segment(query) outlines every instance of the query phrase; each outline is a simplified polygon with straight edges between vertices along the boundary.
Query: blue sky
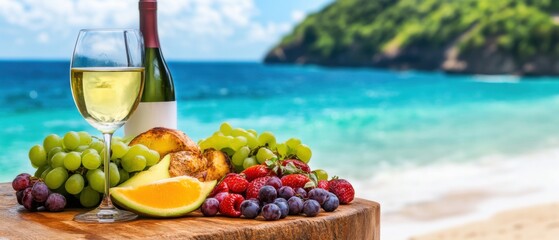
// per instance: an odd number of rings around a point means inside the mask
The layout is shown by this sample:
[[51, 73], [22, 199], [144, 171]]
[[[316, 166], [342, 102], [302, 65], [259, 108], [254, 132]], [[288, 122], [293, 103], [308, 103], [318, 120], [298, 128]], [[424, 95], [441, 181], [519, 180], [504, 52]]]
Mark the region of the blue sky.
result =
[[[160, 38], [165, 57], [172, 60], [260, 60], [267, 50], [271, 47], [299, 21], [307, 14], [318, 11], [333, 0], [159, 0], [159, 22]], [[27, 0], [0, 0], [0, 47], [0, 59], [69, 59], [79, 29], [84, 28], [115, 27], [138, 28], [137, 0], [51, 0], [47, 1]]]

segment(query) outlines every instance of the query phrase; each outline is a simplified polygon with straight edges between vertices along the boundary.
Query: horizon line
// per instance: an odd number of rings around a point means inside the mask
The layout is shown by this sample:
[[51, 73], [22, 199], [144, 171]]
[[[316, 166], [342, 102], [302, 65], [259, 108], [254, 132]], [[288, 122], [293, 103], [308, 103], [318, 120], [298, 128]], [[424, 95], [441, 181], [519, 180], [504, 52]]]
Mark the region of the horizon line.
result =
[[[167, 62], [234, 62], [257, 63], [262, 63], [263, 61], [264, 60], [252, 59], [166, 59]], [[53, 58], [0, 58], [0, 62], [69, 62], [70, 60], [71, 59]]]

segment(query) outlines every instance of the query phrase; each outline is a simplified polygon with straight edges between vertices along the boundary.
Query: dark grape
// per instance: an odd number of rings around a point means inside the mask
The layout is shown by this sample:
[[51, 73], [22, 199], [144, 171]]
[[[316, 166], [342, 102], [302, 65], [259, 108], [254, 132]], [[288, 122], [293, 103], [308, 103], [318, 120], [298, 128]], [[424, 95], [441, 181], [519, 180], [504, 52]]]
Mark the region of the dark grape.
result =
[[267, 185], [265, 185], [260, 188], [258, 196], [259, 200], [264, 203], [270, 203], [274, 201], [277, 197], [277, 192], [275, 188], [271, 186]]
[[271, 203], [267, 204], [262, 208], [262, 216], [263, 216], [265, 220], [276, 220], [280, 219], [281, 215], [281, 211], [279, 207], [275, 204]]
[[303, 213], [308, 217], [312, 217], [317, 216], [320, 210], [320, 205], [317, 201], [312, 199], [309, 199], [305, 201], [303, 205]]
[[246, 218], [253, 219], [257, 217], [260, 212], [260, 207], [258, 203], [257, 203], [253, 200], [246, 200], [241, 203], [241, 214]]
[[215, 198], [207, 198], [201, 207], [201, 211], [203, 214], [203, 215], [208, 217], [211, 216], [215, 216], [218, 212], [219, 208], [219, 204], [220, 202]]
[[217, 194], [213, 197], [219, 201], [217, 202], [220, 202], [228, 195], [230, 194], [227, 192], [221, 192]]
[[301, 198], [307, 198], [307, 191], [305, 189], [301, 188], [296, 188], [295, 191], [295, 195], [300, 197]]
[[28, 210], [31, 211], [35, 211], [37, 208], [37, 203], [33, 201], [32, 189], [30, 188], [26, 188], [23, 193], [22, 201], [22, 205]]
[[33, 185], [32, 190], [33, 200], [37, 202], [42, 203], [46, 201], [49, 196], [50, 191], [44, 182], [38, 181], [40, 182], [37, 182]]
[[53, 212], [58, 212], [64, 210], [64, 209], [66, 205], [66, 200], [64, 196], [58, 193], [53, 193], [49, 195], [45, 203], [45, 207], [48, 211]]
[[289, 212], [289, 208], [286, 200], [282, 198], [279, 198], [275, 200], [279, 200], [280, 199], [284, 201], [274, 201], [274, 205], [275, 204], [280, 208], [281, 214], [280, 218], [282, 219], [286, 217], [287, 216]]
[[323, 203], [322, 208], [327, 212], [332, 212], [338, 208], [339, 204], [339, 200], [335, 194], [330, 193], [327, 198], [325, 202]]
[[287, 204], [287, 200], [282, 198], [276, 198], [273, 203], [282, 202], [286, 204]]
[[329, 192], [323, 189], [319, 188], [313, 188], [315, 189], [311, 189], [308, 193], [308, 198], [311, 199], [315, 200], [321, 205], [325, 202], [327, 197], [328, 197]]
[[282, 186], [278, 191], [278, 196], [281, 198], [286, 199], [286, 200], [291, 198], [291, 197], [295, 195], [295, 191], [289, 186]]
[[15, 191], [18, 191], [23, 190], [30, 186], [31, 186], [31, 182], [30, 175], [26, 173], [23, 173], [16, 176], [12, 183], [12, 186]]
[[20, 176], [28, 178], [31, 178], [31, 175], [28, 173], [21, 173], [19, 174], [15, 177], [20, 177]]
[[303, 207], [303, 200], [300, 198], [296, 196], [295, 196], [293, 197], [292, 197], [287, 201], [289, 209], [289, 214], [292, 215], [296, 215], [300, 213], [302, 211]]
[[16, 197], [17, 201], [21, 206], [22, 204], [22, 200], [24, 192], [24, 190], [20, 190], [16, 192]]
[[282, 183], [279, 177], [274, 176], [272, 177], [266, 181], [265, 185], [271, 186], [275, 188], [277, 192], [277, 190], [282, 187]]
[[246, 200], [252, 201], [257, 204], [260, 205], [260, 201], [258, 199], [254, 198], [251, 198]]

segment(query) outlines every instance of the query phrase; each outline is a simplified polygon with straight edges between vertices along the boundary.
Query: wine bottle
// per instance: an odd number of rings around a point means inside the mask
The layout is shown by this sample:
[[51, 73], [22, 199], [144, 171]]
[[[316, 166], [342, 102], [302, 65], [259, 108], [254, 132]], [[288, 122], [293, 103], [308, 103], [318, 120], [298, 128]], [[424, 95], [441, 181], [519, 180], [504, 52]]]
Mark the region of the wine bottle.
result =
[[126, 123], [124, 131], [126, 136], [135, 136], [154, 127], [164, 127], [173, 129], [177, 129], [177, 108], [173, 80], [162, 54], [159, 41], [157, 26], [157, 0], [139, 0], [140, 22], [140, 30], [144, 36], [145, 54], [145, 81], [143, 93], [139, 106]]

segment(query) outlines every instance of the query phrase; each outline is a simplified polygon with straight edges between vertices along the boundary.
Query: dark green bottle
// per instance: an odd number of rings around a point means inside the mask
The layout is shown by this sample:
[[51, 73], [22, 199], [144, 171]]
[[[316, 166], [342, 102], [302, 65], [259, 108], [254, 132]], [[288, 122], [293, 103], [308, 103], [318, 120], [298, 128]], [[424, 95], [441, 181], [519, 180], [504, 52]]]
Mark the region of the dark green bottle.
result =
[[145, 80], [144, 89], [141, 101], [138, 107], [125, 125], [125, 136], [135, 136], [154, 127], [164, 127], [173, 129], [177, 129], [177, 106], [175, 98], [175, 92], [172, 78], [162, 54], [159, 41], [157, 27], [157, 0], [140, 0], [139, 4], [140, 16], [140, 31], [143, 33], [145, 49]]

